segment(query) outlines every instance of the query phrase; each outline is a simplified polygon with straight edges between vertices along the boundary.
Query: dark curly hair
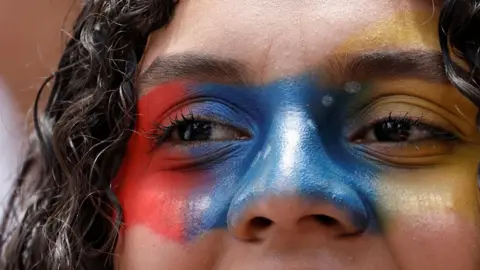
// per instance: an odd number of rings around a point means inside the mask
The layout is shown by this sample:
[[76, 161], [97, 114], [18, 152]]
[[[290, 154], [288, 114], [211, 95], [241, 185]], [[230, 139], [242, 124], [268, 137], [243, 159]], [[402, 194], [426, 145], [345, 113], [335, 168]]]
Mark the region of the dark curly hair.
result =
[[[73, 29], [72, 38], [68, 41], [57, 70], [41, 87], [34, 108], [34, 131], [31, 137], [28, 153], [19, 173], [0, 228], [0, 270], [35, 269], [113, 269], [113, 249], [122, 219], [121, 209], [109, 183], [118, 169], [135, 122], [137, 94], [134, 87], [136, 67], [141, 58], [150, 33], [168, 24], [173, 15], [176, 0], [86, 0]], [[445, 71], [452, 83], [468, 98], [480, 108], [480, 70], [480, 0], [446, 0], [443, 4], [438, 30], [445, 66]], [[55, 80], [46, 107], [40, 111], [37, 103], [49, 80]], [[454, 54], [468, 63], [469, 70], [461, 70], [451, 61]]]

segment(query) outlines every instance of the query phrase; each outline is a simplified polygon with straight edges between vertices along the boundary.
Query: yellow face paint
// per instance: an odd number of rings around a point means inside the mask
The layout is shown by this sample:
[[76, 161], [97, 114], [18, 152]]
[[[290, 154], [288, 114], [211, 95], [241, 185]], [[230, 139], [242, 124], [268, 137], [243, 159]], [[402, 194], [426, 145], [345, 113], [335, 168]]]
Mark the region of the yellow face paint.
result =
[[388, 224], [396, 224], [395, 220], [402, 220], [402, 223], [411, 220], [424, 220], [430, 217], [437, 217], [454, 215], [461, 219], [478, 222], [477, 185], [477, 168], [480, 157], [479, 153], [480, 147], [463, 146], [456, 150], [454, 154], [445, 157], [441, 160], [439, 165], [426, 168], [414, 168], [402, 170], [393, 170], [380, 176], [377, 188], [378, 202], [376, 207], [385, 229], [391, 229]]
[[357, 51], [378, 51], [384, 49], [406, 50], [411, 49], [426, 49], [440, 51], [438, 39], [438, 20], [439, 14], [425, 11], [407, 12], [397, 13], [385, 20], [381, 20], [369, 26], [347, 39], [336, 51], [336, 53], [349, 53]]
[[[432, 119], [433, 123], [446, 124], [461, 137], [459, 142], [447, 147], [440, 142], [429, 144], [430, 149], [415, 149], [414, 143], [411, 148], [403, 147], [376, 150], [383, 156], [378, 158], [384, 162], [388, 155], [388, 167], [379, 178], [377, 186], [377, 201], [375, 207], [381, 222], [381, 227], [387, 230], [394, 230], [406, 224], [433, 228], [446, 224], [438, 224], [441, 220], [458, 219], [479, 224], [477, 170], [480, 159], [480, 139], [476, 125], [477, 107], [468, 100], [450, 84], [430, 82], [419, 80], [395, 78], [369, 82], [371, 86], [369, 94], [362, 97], [360, 104], [373, 107], [370, 111], [371, 115], [367, 117], [406, 114], [414, 115], [425, 120]], [[435, 51], [440, 52], [438, 37], [438, 27], [439, 13], [431, 10], [425, 10], [416, 12], [398, 12], [389, 18], [368, 26], [349, 38], [335, 50], [334, 55], [353, 54], [361, 52], [416, 50]]]

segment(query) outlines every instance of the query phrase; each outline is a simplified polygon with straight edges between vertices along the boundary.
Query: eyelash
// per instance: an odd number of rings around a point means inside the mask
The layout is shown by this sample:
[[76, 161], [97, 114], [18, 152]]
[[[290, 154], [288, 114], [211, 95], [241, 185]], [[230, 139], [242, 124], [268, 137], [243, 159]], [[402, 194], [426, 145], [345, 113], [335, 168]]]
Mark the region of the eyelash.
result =
[[172, 133], [176, 127], [181, 125], [188, 121], [195, 121], [197, 120], [191, 112], [187, 115], [181, 113], [176, 115], [173, 119], [169, 119], [169, 124], [164, 125], [159, 122], [155, 121], [153, 122], [154, 128], [153, 134], [151, 134], [154, 142], [153, 149], [160, 147], [162, 143], [164, 143]]
[[[412, 127], [415, 127], [428, 132], [431, 134], [433, 139], [448, 141], [455, 141], [459, 139], [455, 134], [442, 128], [424, 121], [422, 121], [423, 117], [416, 117], [418, 118], [410, 117], [407, 112], [404, 116], [393, 116], [391, 111], [387, 118], [381, 118], [370, 123], [363, 128], [353, 134], [349, 139], [351, 142], [362, 141], [356, 138], [365, 136], [369, 130], [371, 130], [376, 125], [390, 121], [398, 123], [408, 124]], [[153, 146], [152, 151], [158, 148], [171, 136], [173, 131], [178, 127], [188, 122], [194, 122], [199, 120], [190, 112], [190, 113], [186, 115], [182, 113], [175, 115], [175, 118], [169, 120], [169, 124], [164, 125], [159, 122], [154, 121], [154, 130], [151, 137], [153, 141]], [[200, 120], [217, 122], [213, 120], [202, 119]], [[201, 142], [191, 142], [188, 144], [203, 143]]]
[[392, 112], [390, 112], [388, 118], [381, 118], [370, 123], [363, 128], [356, 132], [350, 137], [350, 141], [355, 142], [356, 138], [364, 136], [370, 130], [376, 125], [390, 121], [398, 123], [408, 124], [409, 125], [431, 133], [433, 138], [435, 139], [447, 141], [455, 141], [459, 139], [454, 133], [446, 130], [432, 123], [423, 120], [423, 117], [412, 117], [407, 113], [403, 116], [392, 116]]

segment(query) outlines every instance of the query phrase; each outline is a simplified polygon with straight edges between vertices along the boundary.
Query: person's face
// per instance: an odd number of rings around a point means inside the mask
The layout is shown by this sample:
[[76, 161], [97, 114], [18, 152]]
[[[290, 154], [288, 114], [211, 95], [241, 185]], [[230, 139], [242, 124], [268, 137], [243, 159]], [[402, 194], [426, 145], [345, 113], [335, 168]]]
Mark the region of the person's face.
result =
[[479, 136], [476, 124], [478, 109], [447, 82], [443, 70], [438, 39], [439, 6], [428, 0], [314, 0], [310, 1], [222, 0], [180, 0], [171, 25], [152, 34], [139, 68], [138, 90], [139, 96], [137, 127], [130, 141], [122, 168], [114, 183], [123, 211], [124, 223], [116, 249], [116, 269], [173, 269], [177, 270], [290, 269], [403, 269], [467, 270], [480, 268], [480, 238], [477, 172], [480, 159]]

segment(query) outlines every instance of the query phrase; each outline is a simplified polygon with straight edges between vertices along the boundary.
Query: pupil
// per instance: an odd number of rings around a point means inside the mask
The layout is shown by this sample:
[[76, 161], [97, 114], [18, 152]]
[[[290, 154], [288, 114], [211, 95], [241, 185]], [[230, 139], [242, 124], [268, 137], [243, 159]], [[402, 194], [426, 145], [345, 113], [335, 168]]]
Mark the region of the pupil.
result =
[[211, 135], [212, 131], [212, 123], [208, 121], [187, 121], [178, 127], [178, 131], [180, 140], [185, 141], [204, 141], [209, 139]]
[[411, 124], [406, 121], [392, 120], [388, 120], [383, 122], [379, 123], [374, 126], [374, 134], [378, 141], [389, 142], [397, 142], [404, 141], [408, 140], [411, 130]]

